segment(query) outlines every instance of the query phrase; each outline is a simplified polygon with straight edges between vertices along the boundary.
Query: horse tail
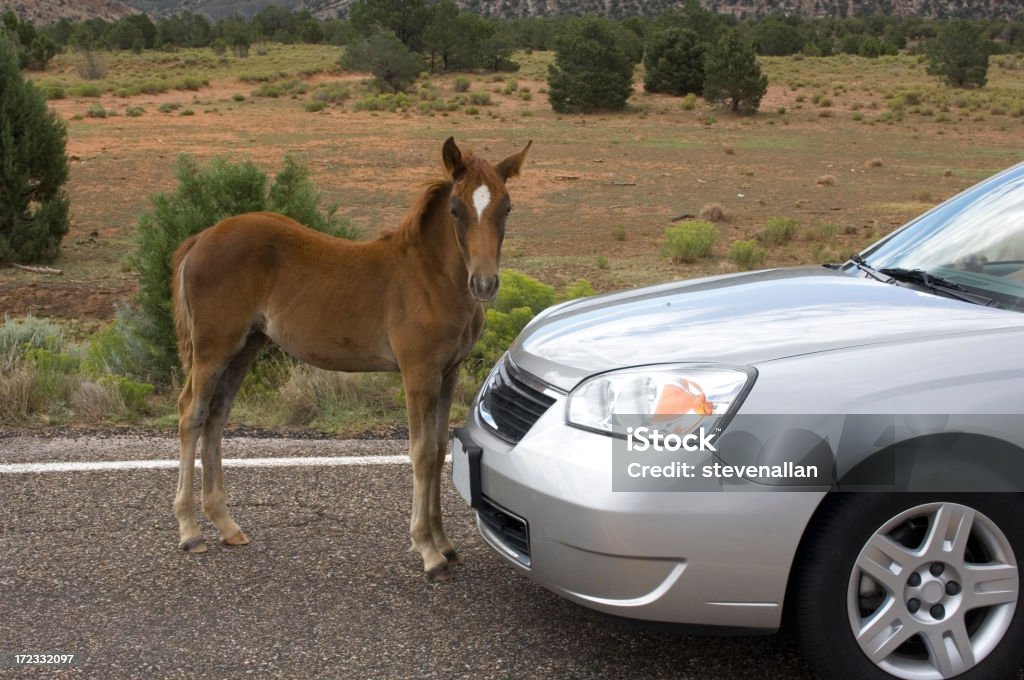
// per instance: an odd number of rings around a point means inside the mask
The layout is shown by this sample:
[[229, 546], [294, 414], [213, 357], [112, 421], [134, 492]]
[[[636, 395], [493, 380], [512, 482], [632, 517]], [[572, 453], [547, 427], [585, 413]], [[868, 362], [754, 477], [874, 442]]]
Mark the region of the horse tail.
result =
[[194, 235], [181, 244], [173, 255], [171, 285], [172, 291], [172, 306], [175, 330], [178, 343], [178, 353], [181, 367], [185, 375], [189, 375], [191, 368], [193, 348], [191, 311], [189, 307], [184, 275], [184, 266], [188, 255], [197, 242], [198, 235]]

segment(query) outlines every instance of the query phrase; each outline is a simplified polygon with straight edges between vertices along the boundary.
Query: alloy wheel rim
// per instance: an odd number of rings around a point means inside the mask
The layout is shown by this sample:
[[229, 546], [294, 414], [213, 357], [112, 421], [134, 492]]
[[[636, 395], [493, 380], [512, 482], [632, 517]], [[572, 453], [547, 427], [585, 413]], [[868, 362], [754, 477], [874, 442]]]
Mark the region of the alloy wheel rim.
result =
[[912, 507], [891, 518], [871, 535], [857, 556], [849, 579], [847, 606], [851, 630], [860, 648], [872, 663], [892, 676], [909, 680], [946, 680], [973, 668], [992, 652], [1004, 636], [1014, 616], [1019, 595], [1019, 577], [1016, 559], [1008, 539], [995, 523], [984, 514], [968, 506], [950, 502], [935, 502]]

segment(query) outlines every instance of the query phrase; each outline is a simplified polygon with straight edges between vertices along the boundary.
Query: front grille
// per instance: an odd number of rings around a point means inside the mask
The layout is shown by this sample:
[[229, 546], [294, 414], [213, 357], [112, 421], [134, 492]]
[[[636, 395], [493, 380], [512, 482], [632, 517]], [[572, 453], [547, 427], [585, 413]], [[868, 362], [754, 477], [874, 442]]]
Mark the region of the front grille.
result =
[[486, 498], [481, 498], [482, 503], [478, 511], [478, 518], [482, 525], [499, 541], [508, 549], [508, 553], [515, 559], [526, 566], [530, 566], [530, 551], [528, 527], [525, 521], [501, 509]]
[[535, 379], [519, 369], [506, 357], [492, 373], [481, 395], [479, 402], [479, 410], [482, 420], [503, 439], [512, 443], [518, 443], [556, 400], [537, 387]]

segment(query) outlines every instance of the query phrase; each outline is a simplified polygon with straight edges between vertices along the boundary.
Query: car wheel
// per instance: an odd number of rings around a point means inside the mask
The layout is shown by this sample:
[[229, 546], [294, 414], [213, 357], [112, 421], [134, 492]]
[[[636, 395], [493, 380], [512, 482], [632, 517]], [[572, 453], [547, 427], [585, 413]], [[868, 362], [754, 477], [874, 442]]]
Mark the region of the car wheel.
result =
[[791, 586], [788, 617], [804, 657], [826, 678], [941, 680], [957, 677], [966, 680], [995, 680], [1014, 677], [1024, 662], [1024, 615], [1021, 611], [1018, 559], [1024, 556], [1024, 504], [1018, 494], [923, 494], [893, 493], [885, 494], [835, 494], [807, 532]]

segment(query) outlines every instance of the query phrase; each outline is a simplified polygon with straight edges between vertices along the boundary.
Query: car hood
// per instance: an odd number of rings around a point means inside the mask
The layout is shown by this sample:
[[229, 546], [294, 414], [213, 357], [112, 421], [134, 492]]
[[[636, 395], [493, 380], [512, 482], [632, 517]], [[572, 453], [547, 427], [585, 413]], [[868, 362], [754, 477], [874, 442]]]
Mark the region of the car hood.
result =
[[772, 270], [683, 281], [575, 301], [546, 310], [526, 328], [509, 350], [514, 363], [558, 389], [569, 390], [585, 377], [608, 370], [648, 364], [683, 362], [710, 362], [747, 365], [799, 355], [909, 339], [1024, 326], [1024, 314], [980, 306], [821, 267]]

